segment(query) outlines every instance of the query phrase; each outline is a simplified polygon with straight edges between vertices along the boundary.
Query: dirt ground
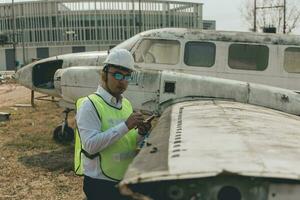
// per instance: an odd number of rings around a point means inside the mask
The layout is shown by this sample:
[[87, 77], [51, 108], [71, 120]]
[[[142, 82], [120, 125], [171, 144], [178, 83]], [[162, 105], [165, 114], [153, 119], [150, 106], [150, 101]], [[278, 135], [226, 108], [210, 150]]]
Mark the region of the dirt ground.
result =
[[48, 101], [43, 101], [35, 100], [35, 107], [16, 107], [15, 104], [30, 104], [30, 90], [13, 83], [0, 84], [0, 112], [7, 112], [11, 113], [9, 121], [0, 122], [0, 200], [21, 199], [49, 199], [53, 200], [74, 199], [84, 199], [84, 195], [82, 191], [82, 177], [75, 176], [73, 170], [73, 144], [67, 145], [63, 145], [55, 143], [52, 138], [52, 131], [63, 120], [62, 109], [58, 107], [56, 103]]

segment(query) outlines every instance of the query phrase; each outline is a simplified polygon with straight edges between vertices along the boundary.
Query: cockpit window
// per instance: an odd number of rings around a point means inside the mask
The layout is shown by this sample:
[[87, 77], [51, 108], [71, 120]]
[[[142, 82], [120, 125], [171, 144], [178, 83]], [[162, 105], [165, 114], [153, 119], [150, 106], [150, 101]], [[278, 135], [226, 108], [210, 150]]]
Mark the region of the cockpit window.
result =
[[180, 44], [179, 41], [173, 40], [150, 39], [149, 39], [144, 39], [139, 45], [135, 52], [134, 53], [135, 62], [140, 63], [146, 63], [165, 64], [177, 64], [179, 61], [180, 48]]
[[286, 49], [284, 55], [284, 67], [285, 71], [286, 71], [290, 73], [300, 73], [300, 48], [292, 47], [290, 47]]

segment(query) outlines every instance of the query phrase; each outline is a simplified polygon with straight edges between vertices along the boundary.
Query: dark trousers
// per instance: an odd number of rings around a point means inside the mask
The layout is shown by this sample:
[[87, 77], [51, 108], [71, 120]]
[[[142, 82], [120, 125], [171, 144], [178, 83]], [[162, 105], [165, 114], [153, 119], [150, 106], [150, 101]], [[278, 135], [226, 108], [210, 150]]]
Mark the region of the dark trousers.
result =
[[83, 187], [84, 192], [87, 197], [87, 200], [127, 200], [127, 198], [120, 195], [118, 188], [115, 186], [119, 183], [115, 182], [97, 179], [94, 179], [87, 176], [84, 176], [84, 180]]

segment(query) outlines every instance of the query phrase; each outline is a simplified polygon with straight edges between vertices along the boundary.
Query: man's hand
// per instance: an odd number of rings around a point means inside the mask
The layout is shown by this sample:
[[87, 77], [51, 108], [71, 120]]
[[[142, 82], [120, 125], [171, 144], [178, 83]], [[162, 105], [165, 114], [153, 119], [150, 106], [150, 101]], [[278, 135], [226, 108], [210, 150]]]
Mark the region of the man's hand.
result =
[[127, 122], [125, 122], [129, 130], [133, 129], [133, 128], [137, 127], [142, 124], [144, 119], [142, 114], [139, 112], [134, 112], [136, 113], [132, 113], [126, 121]]
[[151, 128], [152, 127], [151, 122], [155, 117], [157, 115], [152, 114], [154, 115], [152, 115], [145, 120], [144, 120], [142, 124], [138, 125], [138, 134], [144, 136], [148, 133]]
[[138, 134], [144, 136], [148, 133], [152, 126], [151, 125], [151, 121], [147, 121], [149, 122], [143, 123], [137, 126], [138, 128]]

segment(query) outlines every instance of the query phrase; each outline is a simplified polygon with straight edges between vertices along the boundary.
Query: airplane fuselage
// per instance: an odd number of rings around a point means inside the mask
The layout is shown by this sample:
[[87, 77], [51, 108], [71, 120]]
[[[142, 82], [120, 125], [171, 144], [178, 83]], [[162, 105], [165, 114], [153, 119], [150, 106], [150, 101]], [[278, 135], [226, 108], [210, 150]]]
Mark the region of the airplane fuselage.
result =
[[[236, 32], [208, 31], [188, 29], [170, 29], [160, 29], [147, 31], [136, 35], [115, 47], [128, 49], [133, 54], [136, 66], [141, 69], [168, 70], [176, 71], [191, 74], [195, 74], [256, 83], [264, 84], [296, 91], [300, 91], [300, 36], [272, 34], [264, 34]], [[87, 67], [96, 66], [101, 66], [108, 52], [87, 52], [85, 53], [68, 54], [44, 59], [30, 64], [22, 68], [16, 73], [16, 77], [22, 85], [34, 90], [54, 96], [61, 96], [54, 84], [57, 71], [66, 69], [73, 66], [83, 66]]]

